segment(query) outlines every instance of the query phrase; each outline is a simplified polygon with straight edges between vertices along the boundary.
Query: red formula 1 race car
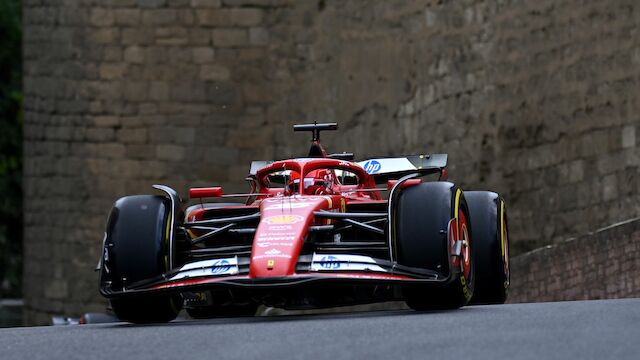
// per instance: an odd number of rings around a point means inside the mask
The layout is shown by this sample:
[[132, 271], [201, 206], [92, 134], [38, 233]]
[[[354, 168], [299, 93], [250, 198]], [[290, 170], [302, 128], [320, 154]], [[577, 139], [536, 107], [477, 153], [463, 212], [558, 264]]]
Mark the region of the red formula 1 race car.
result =
[[[307, 157], [277, 161], [257, 161], [252, 163], [248, 178], [251, 188], [248, 194], [225, 195], [220, 187], [189, 189], [189, 197], [199, 202], [185, 208], [177, 193], [169, 187], [156, 185], [163, 195], [126, 196], [116, 201], [109, 217], [99, 266], [101, 294], [109, 299], [113, 310], [120, 319], [138, 323], [171, 321], [183, 307], [194, 318], [253, 315], [259, 304], [288, 309], [307, 309], [396, 300], [404, 300], [412, 309], [451, 309], [473, 303], [504, 303], [509, 285], [508, 236], [504, 201], [497, 193], [482, 191], [464, 192], [446, 179], [446, 155], [438, 154], [383, 158], [354, 162], [352, 153], [327, 155], [320, 143], [320, 131], [337, 129], [337, 123], [296, 125], [293, 130], [313, 132], [311, 147]], [[244, 203], [201, 202], [203, 198], [220, 198], [237, 197], [245, 199]]]

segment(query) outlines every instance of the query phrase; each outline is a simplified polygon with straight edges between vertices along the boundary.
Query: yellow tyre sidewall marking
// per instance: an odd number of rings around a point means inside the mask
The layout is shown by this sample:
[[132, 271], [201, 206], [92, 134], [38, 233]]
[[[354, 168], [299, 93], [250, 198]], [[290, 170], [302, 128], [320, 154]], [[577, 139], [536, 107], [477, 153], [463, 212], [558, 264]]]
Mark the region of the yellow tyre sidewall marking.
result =
[[509, 278], [509, 270], [510, 272], [508, 261], [508, 252], [506, 248], [508, 244], [505, 241], [506, 226], [505, 209], [505, 202], [501, 201], [500, 213], [501, 241], [501, 251], [503, 262], [503, 271], [507, 270], [506, 271], [505, 275], [507, 278], [504, 282], [504, 287], [506, 290], [509, 286], [510, 279]]
[[457, 188], [455, 197], [454, 214], [454, 218], [458, 220], [459, 216], [459, 204], [460, 196], [462, 192], [459, 188], [458, 190]]

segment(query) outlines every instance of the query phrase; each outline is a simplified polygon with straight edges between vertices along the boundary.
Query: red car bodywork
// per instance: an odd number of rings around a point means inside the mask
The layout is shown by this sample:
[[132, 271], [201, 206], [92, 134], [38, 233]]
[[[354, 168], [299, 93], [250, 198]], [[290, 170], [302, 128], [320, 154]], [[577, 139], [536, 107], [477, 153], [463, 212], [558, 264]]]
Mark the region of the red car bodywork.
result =
[[[391, 199], [395, 190], [419, 184], [422, 180], [411, 178], [416, 175], [438, 174], [441, 179], [446, 176], [443, 164], [434, 166], [416, 166], [412, 171], [400, 171], [385, 178], [382, 184], [359, 163], [329, 157], [315, 138], [311, 146], [314, 157], [277, 161], [262, 165], [248, 178], [253, 188], [249, 194], [224, 195], [221, 188], [190, 189], [191, 198], [222, 197], [246, 197], [246, 203], [216, 205], [201, 203], [187, 207], [182, 218], [175, 219], [175, 229], [183, 229], [191, 249], [182, 251], [189, 256], [182, 258], [176, 244], [171, 243], [170, 271], [160, 277], [133, 284], [123, 291], [101, 288], [101, 293], [108, 297], [157, 292], [189, 292], [219, 289], [242, 289], [264, 299], [263, 303], [290, 308], [304, 308], [310, 297], [318, 297], [318, 293], [291, 296], [291, 292], [278, 292], [284, 288], [294, 288], [311, 284], [348, 284], [344, 297], [336, 303], [326, 302], [326, 306], [349, 303], [389, 300], [399, 297], [394, 285], [409, 283], [445, 284], [450, 281], [450, 274], [404, 268], [393, 260], [393, 218], [389, 201], [380, 194], [389, 190]], [[452, 219], [447, 230], [451, 248], [458, 235], [457, 222]], [[169, 194], [174, 204], [174, 214], [182, 213], [177, 194], [166, 187], [159, 188]], [[283, 186], [273, 186], [269, 177], [276, 173], [285, 174]], [[360, 298], [354, 292], [355, 286], [364, 285], [368, 292]], [[276, 299], [298, 297], [297, 304], [282, 300], [271, 300], [274, 294]], [[339, 174], [349, 174], [352, 182], [343, 184]], [[361, 241], [362, 233], [371, 234], [371, 241]], [[428, 165], [429, 155], [419, 155], [420, 159]], [[347, 239], [338, 236], [340, 229], [347, 231]], [[459, 259], [451, 255], [451, 264]]]

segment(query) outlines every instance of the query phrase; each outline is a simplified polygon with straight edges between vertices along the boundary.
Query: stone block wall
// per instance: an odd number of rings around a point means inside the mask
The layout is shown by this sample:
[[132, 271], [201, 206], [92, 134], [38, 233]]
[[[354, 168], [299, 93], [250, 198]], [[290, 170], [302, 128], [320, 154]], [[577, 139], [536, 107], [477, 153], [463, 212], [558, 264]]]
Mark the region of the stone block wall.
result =
[[151, 183], [166, 183], [184, 194], [189, 185], [219, 184], [231, 191], [241, 191], [250, 160], [305, 155], [308, 138], [291, 133], [292, 123], [308, 121], [339, 121], [342, 130], [322, 137], [330, 151], [354, 151], [358, 157], [421, 152], [450, 152], [450, 177], [467, 188], [496, 190], [506, 195], [514, 255], [640, 214], [639, 82], [640, 40], [640, 8], [634, 0], [486, 1], [239, 0], [24, 0], [25, 210], [25, 302], [28, 323], [45, 323], [51, 313], [73, 314], [103, 308], [91, 270], [97, 260], [105, 217], [115, 198], [127, 194], [149, 192]]
[[511, 264], [512, 280], [508, 302], [553, 301], [601, 299], [632, 297], [640, 297], [640, 219], [636, 219], [614, 225], [580, 237], [542, 248], [514, 258]]
[[129, 194], [152, 193], [151, 184], [165, 183], [179, 190], [184, 198], [188, 185], [218, 183], [236, 191], [245, 189], [243, 182], [251, 159], [274, 157], [270, 126], [266, 126], [265, 103], [270, 91], [267, 87], [269, 28], [274, 22], [281, 1], [248, 2], [244, 1], [196, 0], [44, 1], [24, 0], [25, 179], [25, 265], [24, 274], [27, 323], [44, 323], [52, 313], [77, 314], [82, 311], [104, 309], [104, 303], [96, 293], [97, 277], [90, 269], [96, 265], [106, 214], [116, 198]]
[[304, 2], [293, 10], [291, 31], [296, 37], [287, 47], [295, 56], [282, 71], [294, 80], [288, 92], [275, 103], [282, 119], [290, 119], [276, 131], [276, 155], [292, 153], [301, 144], [288, 142], [288, 125], [299, 118], [290, 114], [303, 114], [308, 119], [338, 119], [343, 129], [328, 140], [338, 150], [354, 150], [357, 156], [426, 152], [449, 152], [451, 178], [469, 189], [491, 189], [504, 194], [508, 202], [513, 254], [518, 254], [640, 214], [640, 120], [639, 73], [635, 70], [640, 63], [640, 7], [635, 1], [615, 0], [610, 1], [556, 0], [532, 1], [390, 1], [371, 2], [355, 1]]

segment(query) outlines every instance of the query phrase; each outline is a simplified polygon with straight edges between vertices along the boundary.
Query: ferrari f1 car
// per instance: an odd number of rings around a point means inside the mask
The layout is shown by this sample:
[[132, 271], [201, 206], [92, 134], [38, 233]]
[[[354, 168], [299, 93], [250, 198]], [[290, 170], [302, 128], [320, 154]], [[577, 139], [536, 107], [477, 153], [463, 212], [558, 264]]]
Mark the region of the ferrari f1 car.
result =
[[[507, 223], [504, 201], [497, 193], [483, 191], [464, 192], [446, 179], [447, 155], [439, 154], [378, 158], [355, 162], [351, 153], [328, 155], [320, 144], [320, 131], [337, 129], [337, 123], [294, 125], [294, 131], [309, 131], [313, 134], [310, 151], [306, 157], [275, 161], [252, 162], [247, 180], [251, 190], [245, 194], [225, 194], [220, 187], [189, 189], [189, 196], [195, 204], [184, 206], [176, 191], [166, 186], [154, 185], [163, 195], [126, 196], [116, 201], [108, 219], [99, 265], [101, 294], [109, 299], [112, 309], [120, 319], [137, 323], [171, 321], [183, 307], [194, 318], [254, 315], [259, 304], [288, 309], [308, 309], [398, 300], [417, 310], [458, 308], [469, 303], [504, 303], [509, 285], [509, 267]], [[203, 202], [204, 199], [241, 198], [244, 203]]]

